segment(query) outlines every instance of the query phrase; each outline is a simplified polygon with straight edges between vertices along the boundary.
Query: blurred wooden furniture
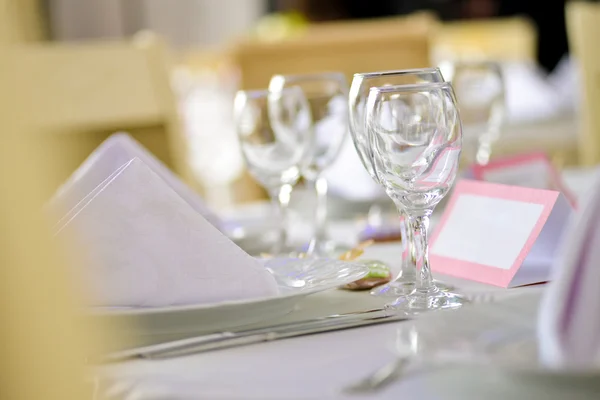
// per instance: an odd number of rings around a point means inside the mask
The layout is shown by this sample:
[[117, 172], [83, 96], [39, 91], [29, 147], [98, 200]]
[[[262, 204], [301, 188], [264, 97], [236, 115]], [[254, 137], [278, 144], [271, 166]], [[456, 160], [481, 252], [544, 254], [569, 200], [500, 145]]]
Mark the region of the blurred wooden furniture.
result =
[[[14, 120], [19, 133], [35, 135], [36, 141], [46, 149], [44, 155], [49, 166], [56, 166], [54, 171], [47, 171], [45, 185], [49, 195], [104, 140], [115, 131], [124, 130], [131, 134], [190, 184], [195, 183], [187, 165], [186, 143], [182, 130], [176, 101], [170, 85], [170, 73], [165, 46], [160, 39], [150, 34], [141, 34], [131, 42], [119, 42], [72, 44], [31, 44], [1, 49], [2, 73], [11, 77], [9, 90], [3, 90], [0, 95], [4, 102], [10, 101], [14, 110], [8, 118]], [[54, 163], [53, 158], [61, 158], [61, 164]]]
[[533, 23], [524, 17], [513, 17], [484, 20], [460, 21], [441, 24], [432, 40], [432, 57], [435, 62], [449, 60], [480, 58], [500, 60], [536, 61], [537, 47], [537, 32]]
[[581, 107], [581, 117], [579, 135], [579, 147], [581, 164], [589, 166], [600, 163], [600, 49], [597, 42], [600, 37], [600, 3], [578, 1], [568, 2], [566, 7], [567, 27], [570, 50], [578, 62], [580, 75]]
[[34, 141], [32, 136], [21, 134], [18, 121], [10, 116], [16, 112], [13, 96], [5, 95], [12, 85], [13, 77], [8, 74], [0, 73], [0, 114], [2, 120], [0, 155], [0, 268], [2, 275], [0, 282], [0, 342], [3, 348], [0, 360], [0, 373], [2, 380], [0, 387], [0, 399], [33, 399], [66, 400], [91, 399], [91, 388], [83, 387], [85, 353], [94, 346], [91, 342], [98, 330], [87, 331], [76, 323], [75, 316], [81, 306], [75, 297], [64, 260], [60, 260], [42, 214], [42, 206], [45, 196], [40, 183], [46, 179], [44, 172], [53, 169], [41, 163], [43, 149]]
[[360, 21], [317, 23], [309, 26], [303, 34], [277, 42], [263, 42], [252, 39], [245, 40], [237, 43], [232, 50], [232, 60], [240, 72], [240, 88], [245, 89], [257, 89], [266, 87], [273, 74], [293, 74], [330, 71], [340, 71], [345, 73], [349, 79], [358, 72], [424, 67], [429, 66], [430, 36], [437, 25], [437, 20], [430, 13], [420, 13], [406, 17]]
[[42, 0], [0, 0], [0, 44], [9, 44], [22, 43], [41, 40], [46, 37], [45, 20], [42, 10]]

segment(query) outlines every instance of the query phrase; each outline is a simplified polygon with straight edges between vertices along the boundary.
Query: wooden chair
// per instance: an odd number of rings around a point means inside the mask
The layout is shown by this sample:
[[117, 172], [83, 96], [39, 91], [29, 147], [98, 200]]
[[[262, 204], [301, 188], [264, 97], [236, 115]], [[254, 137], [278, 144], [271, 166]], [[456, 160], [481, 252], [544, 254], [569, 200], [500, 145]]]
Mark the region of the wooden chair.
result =
[[[33, 399], [66, 400], [92, 399], [92, 387], [83, 386], [85, 356], [107, 344], [109, 328], [104, 326], [84, 327], [76, 316], [81, 306], [81, 299], [75, 295], [67, 266], [55, 247], [42, 213], [42, 205], [45, 199], [43, 187], [39, 183], [50, 177], [49, 172], [60, 166], [43, 163], [43, 149], [37, 145], [34, 135], [27, 135], [20, 131], [20, 123], [14, 118], [5, 118], [15, 111], [15, 102], [4, 93], [12, 86], [12, 76], [0, 73], [0, 107], [2, 119], [2, 141], [0, 147], [0, 238], [0, 270], [2, 274], [0, 281], [0, 341], [3, 347], [0, 368], [2, 379], [0, 399]], [[56, 157], [53, 164], [59, 164], [63, 161]]]
[[482, 58], [506, 61], [536, 61], [537, 47], [537, 31], [533, 23], [524, 17], [514, 17], [512, 18], [501, 18], [482, 20], [452, 22], [441, 24], [432, 39], [432, 58], [437, 62], [448, 60], [475, 58]]
[[0, 44], [9, 44], [22, 43], [41, 40], [45, 39], [46, 34], [45, 19], [42, 12], [41, 0], [0, 0]]
[[424, 67], [429, 66], [430, 36], [437, 23], [435, 18], [429, 13], [421, 13], [413, 16], [378, 20], [322, 23], [311, 25], [302, 35], [277, 42], [263, 42], [255, 40], [247, 40], [236, 43], [231, 52], [233, 62], [240, 71], [240, 85], [242, 89], [257, 89], [266, 87], [273, 74], [292, 74], [331, 71], [340, 71], [345, 73], [349, 79], [357, 72]]
[[[67, 178], [94, 149], [113, 132], [121, 130], [127, 131], [189, 183], [193, 185], [195, 181], [187, 164], [186, 143], [182, 130], [176, 101], [170, 85], [170, 74], [165, 46], [160, 39], [150, 34], [140, 34], [131, 42], [119, 42], [67, 44], [30, 44], [0, 49], [1, 73], [12, 78], [7, 82], [9, 88], [0, 92], [0, 98], [11, 105], [12, 111], [5, 117], [13, 120], [21, 134], [34, 135], [49, 165], [56, 165], [55, 169], [46, 173], [45, 184], [48, 195]], [[61, 164], [51, 162], [56, 157], [61, 157]]]
[[600, 50], [597, 42], [600, 35], [600, 3], [575, 1], [567, 4], [566, 8], [567, 28], [571, 54], [577, 59], [580, 74], [581, 108], [579, 134], [579, 146], [580, 164], [589, 166], [600, 163], [600, 115], [598, 111], [600, 107]]

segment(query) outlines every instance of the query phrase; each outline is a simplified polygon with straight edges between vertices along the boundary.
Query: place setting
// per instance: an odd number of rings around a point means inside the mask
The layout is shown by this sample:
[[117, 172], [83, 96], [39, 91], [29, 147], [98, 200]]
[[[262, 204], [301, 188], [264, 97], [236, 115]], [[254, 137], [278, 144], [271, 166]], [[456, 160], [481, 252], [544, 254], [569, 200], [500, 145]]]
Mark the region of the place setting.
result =
[[399, 1], [395, 2], [237, 0], [233, 1], [10, 0], [0, 9], [3, 115], [0, 188], [3, 274], [2, 285], [2, 399], [93, 400], [348, 400], [352, 399], [487, 400], [592, 400], [600, 395], [600, 291], [600, 118], [599, 53], [600, 0], [574, 0], [539, 3], [498, 0]]
[[[135, 321], [138, 335], [159, 341], [183, 335], [212, 333], [252, 324], [290, 314], [302, 297], [331, 289], [366, 291], [386, 304], [380, 312], [412, 318], [429, 311], [456, 309], [470, 302], [468, 296], [455, 286], [432, 278], [432, 271], [505, 287], [506, 274], [516, 272], [553, 207], [563, 197], [548, 195], [542, 215], [519, 233], [521, 239], [500, 250], [503, 237], [516, 236], [503, 222], [480, 221], [488, 206], [500, 207], [499, 192], [515, 192], [514, 200], [527, 201], [527, 197], [541, 197], [541, 193], [525, 193], [526, 188], [508, 189], [479, 181], [462, 181], [452, 190], [459, 173], [463, 137], [461, 116], [452, 84], [444, 79], [439, 68], [420, 69], [356, 74], [349, 89], [343, 74], [274, 75], [267, 90], [238, 91], [233, 104], [234, 120], [243, 156], [251, 174], [265, 188], [280, 219], [273, 245], [258, 255], [250, 255], [236, 244], [228, 225], [197, 195], [136, 141], [123, 132], [113, 135], [94, 151], [49, 202], [47, 207], [56, 218], [54, 225], [55, 237], [76, 242], [86, 267], [76, 271], [86, 282], [94, 316]], [[334, 162], [349, 134], [365, 170], [396, 206], [400, 241], [390, 243], [398, 248], [397, 272], [385, 261], [360, 257], [373, 243], [373, 238], [347, 247], [331, 240], [327, 226], [327, 181], [321, 174]], [[289, 204], [298, 180], [305, 179], [314, 190], [317, 198], [312, 238], [301, 248], [289, 242]], [[490, 264], [473, 256], [476, 247], [489, 245], [490, 241], [477, 242], [478, 231], [493, 228], [498, 236], [491, 241], [496, 248], [485, 253], [518, 249], [509, 268]], [[446, 195], [452, 196], [434, 233], [431, 251], [429, 241], [429, 218]], [[557, 234], [545, 236], [541, 246], [554, 246]], [[551, 222], [559, 225], [569, 214], [563, 210]], [[528, 277], [514, 286], [540, 282], [539, 277]], [[463, 200], [475, 194], [481, 196], [463, 206]], [[525, 210], [506, 209], [517, 216]], [[463, 215], [464, 206], [472, 212], [470, 216]]]
[[[74, 254], [84, 267], [73, 272], [82, 277], [89, 297], [92, 315], [99, 318], [125, 319], [133, 325], [141, 336], [166, 335], [212, 332], [250, 324], [290, 313], [301, 297], [356, 281], [368, 274], [368, 267], [342, 259], [321, 259], [281, 257], [256, 258], [248, 255], [219, 230], [218, 219], [195, 194], [128, 135], [120, 133], [111, 137], [97, 149], [48, 204], [49, 214], [55, 215], [62, 209], [73, 208], [54, 224], [55, 237], [85, 250]], [[359, 251], [357, 246], [346, 258]], [[93, 191], [83, 195], [91, 186]]]
[[[503, 305], [515, 293], [535, 293], [565, 261], [556, 250], [564, 244], [564, 232], [578, 205], [544, 156], [489, 160], [493, 143], [499, 134], [496, 97], [491, 97], [486, 118], [494, 134], [484, 129], [466, 164], [462, 160], [464, 136], [461, 99], [438, 67], [355, 74], [349, 88], [342, 73], [273, 76], [267, 90], [238, 91], [233, 102], [234, 121], [243, 159], [251, 175], [267, 191], [276, 219], [256, 223], [254, 235], [272, 237], [259, 248], [247, 235], [235, 235], [240, 222], [225, 220], [143, 146], [126, 133], [116, 133], [100, 145], [57, 191], [45, 207], [56, 239], [72, 262], [74, 275], [84, 285], [87, 303], [80, 316], [120, 326], [134, 346], [111, 349], [94, 361], [104, 365], [142, 359], [155, 361], [302, 336], [405, 321], [397, 327], [400, 338], [408, 328], [411, 339], [433, 344], [433, 350], [413, 346], [380, 371], [340, 390], [346, 394], [374, 393], [402, 380], [409, 364], [424, 365], [423, 369], [472, 366], [484, 359], [487, 366], [519, 361], [516, 356], [492, 359], [490, 349], [477, 341], [489, 331], [514, 330], [531, 342], [533, 329], [530, 317]], [[325, 172], [334, 164], [349, 139], [364, 170], [397, 209], [395, 217], [385, 213], [374, 204], [368, 216], [373, 225], [355, 233], [353, 243], [338, 243], [330, 233], [327, 209], [328, 183]], [[291, 241], [290, 203], [301, 179], [315, 196], [310, 240]], [[347, 308], [329, 313], [326, 302], [347, 301]], [[515, 166], [532, 173], [510, 174]], [[469, 325], [466, 321], [475, 318], [482, 323]], [[551, 332], [546, 323], [542, 338]], [[544, 177], [531, 181], [543, 169]], [[504, 338], [499, 345], [514, 344]]]

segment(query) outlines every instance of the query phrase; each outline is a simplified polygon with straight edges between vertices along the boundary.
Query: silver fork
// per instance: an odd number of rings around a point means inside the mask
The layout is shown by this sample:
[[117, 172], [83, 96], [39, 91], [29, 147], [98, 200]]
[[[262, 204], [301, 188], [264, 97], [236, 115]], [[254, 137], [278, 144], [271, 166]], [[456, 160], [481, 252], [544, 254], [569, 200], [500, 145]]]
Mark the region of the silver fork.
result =
[[[359, 381], [351, 384], [342, 389], [343, 393], [354, 394], [370, 393], [381, 390], [390, 384], [398, 381], [409, 375], [414, 376], [425, 372], [429, 372], [433, 369], [446, 368], [468, 360], [475, 361], [476, 360], [455, 352], [438, 352], [435, 357], [429, 357], [428, 354], [419, 354], [411, 353], [399, 356]], [[492, 303], [498, 299], [493, 295], [488, 293], [481, 293], [467, 297], [470, 302], [479, 304], [486, 303]], [[493, 341], [489, 343], [484, 342], [475, 347], [484, 352], [500, 345], [507, 340], [515, 336], [515, 334], [507, 334], [501, 341]], [[527, 321], [520, 318], [512, 313], [507, 314], [498, 309], [497, 312], [504, 314], [512, 319], [516, 326], [521, 328], [527, 325]], [[523, 335], [520, 331], [517, 336]]]
[[367, 393], [384, 387], [400, 379], [411, 359], [411, 356], [405, 356], [403, 357], [398, 357], [391, 362], [385, 365], [368, 376], [355, 383], [343, 388], [343, 392], [350, 394], [354, 394]]

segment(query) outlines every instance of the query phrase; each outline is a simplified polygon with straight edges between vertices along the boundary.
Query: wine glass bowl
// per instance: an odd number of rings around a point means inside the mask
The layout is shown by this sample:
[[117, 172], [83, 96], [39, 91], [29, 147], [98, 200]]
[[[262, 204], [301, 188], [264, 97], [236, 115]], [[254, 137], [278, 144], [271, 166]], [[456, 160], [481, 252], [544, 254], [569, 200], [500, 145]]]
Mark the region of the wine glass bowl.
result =
[[434, 208], [450, 189], [456, 176], [456, 168], [460, 154], [460, 138], [452, 133], [456, 132], [452, 123], [447, 123], [441, 97], [417, 91], [423, 88], [419, 86], [408, 85], [403, 87], [401, 93], [394, 87], [375, 89], [380, 95], [371, 97], [374, 103], [366, 104], [371, 113], [369, 129], [376, 132], [372, 137], [372, 149], [378, 156], [374, 158], [376, 172], [387, 193], [397, 205], [410, 212]]
[[459, 61], [443, 64], [442, 67], [448, 80], [453, 85], [461, 111], [461, 117], [464, 128], [465, 149], [470, 162], [474, 162], [480, 165], [487, 165], [491, 156], [492, 146], [499, 138], [505, 117], [505, 82], [500, 64], [492, 61]]
[[271, 91], [276, 92], [290, 86], [297, 86], [302, 90], [309, 106], [312, 119], [312, 131], [314, 139], [314, 144], [311, 150], [307, 154], [301, 166], [303, 176], [312, 181], [320, 175], [322, 171], [331, 165], [337, 158], [348, 130], [348, 120], [346, 104], [348, 93], [345, 77], [338, 73], [324, 73], [322, 74], [290, 75], [276, 75], [272, 77], [269, 87]]
[[412, 69], [392, 71], [375, 72], [354, 74], [349, 93], [349, 110], [350, 132], [357, 152], [365, 168], [374, 180], [378, 180], [374, 172], [374, 168], [372, 164], [372, 157], [369, 153], [369, 149], [367, 132], [365, 124], [365, 109], [369, 91], [373, 87], [381, 87], [395, 85], [403, 85], [430, 82], [443, 82], [444, 79], [439, 68], [425, 68], [421, 69]]

